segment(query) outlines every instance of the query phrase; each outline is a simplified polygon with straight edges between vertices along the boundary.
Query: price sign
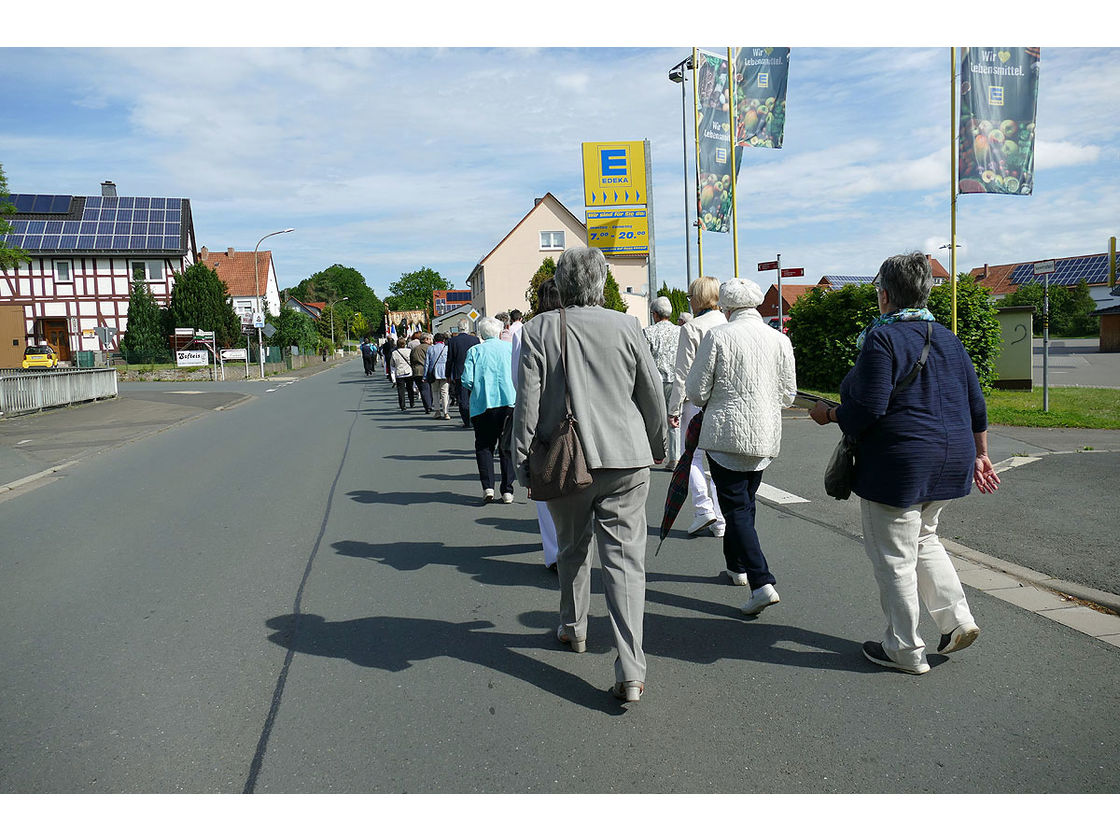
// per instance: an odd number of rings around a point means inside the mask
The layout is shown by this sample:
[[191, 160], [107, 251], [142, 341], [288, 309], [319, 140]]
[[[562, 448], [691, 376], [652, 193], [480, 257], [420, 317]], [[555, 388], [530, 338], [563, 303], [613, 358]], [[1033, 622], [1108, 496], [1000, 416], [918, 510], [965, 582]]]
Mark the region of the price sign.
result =
[[599, 249], [606, 255], [642, 256], [648, 254], [648, 219], [646, 210], [623, 210], [601, 211], [587, 210], [587, 225], [588, 245]]

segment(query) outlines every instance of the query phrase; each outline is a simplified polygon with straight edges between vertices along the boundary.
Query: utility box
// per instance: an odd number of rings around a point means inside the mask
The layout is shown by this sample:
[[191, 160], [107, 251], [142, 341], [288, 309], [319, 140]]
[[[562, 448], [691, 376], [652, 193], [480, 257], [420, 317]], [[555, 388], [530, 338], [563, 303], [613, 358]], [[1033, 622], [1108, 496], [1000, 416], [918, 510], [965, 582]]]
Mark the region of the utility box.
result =
[[80, 350], [76, 352], [76, 360], [78, 368], [91, 368], [95, 367], [94, 355], [94, 351]]
[[996, 362], [995, 377], [992, 387], [1004, 390], [1031, 390], [1033, 386], [1033, 335], [1032, 322], [1035, 306], [1028, 305], [998, 308], [996, 313], [1001, 329], [1002, 340], [1000, 353]]

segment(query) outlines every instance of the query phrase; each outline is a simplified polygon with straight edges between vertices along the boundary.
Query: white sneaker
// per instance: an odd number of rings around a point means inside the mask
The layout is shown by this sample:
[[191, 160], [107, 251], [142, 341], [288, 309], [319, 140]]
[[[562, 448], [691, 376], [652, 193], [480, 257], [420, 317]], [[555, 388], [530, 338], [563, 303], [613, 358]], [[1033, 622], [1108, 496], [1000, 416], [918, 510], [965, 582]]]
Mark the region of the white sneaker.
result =
[[502, 493], [502, 502], [506, 504], [511, 504], [514, 498], [512, 493]]
[[726, 573], [732, 585], [743, 586], [749, 585], [748, 577], [746, 573], [735, 573], [728, 571]]
[[487, 488], [483, 494], [483, 502], [492, 502], [495, 497], [494, 490], [491, 488]]
[[698, 514], [694, 519], [688, 530], [688, 535], [692, 536], [696, 535], [704, 529], [707, 528], [716, 522], [716, 517], [710, 514]]
[[752, 591], [752, 595], [749, 601], [741, 607], [741, 612], [746, 615], [758, 615], [767, 607], [781, 602], [779, 596], [773, 585], [768, 584]]
[[713, 537], [721, 538], [725, 535], [726, 529], [725, 523], [717, 522], [708, 527]]

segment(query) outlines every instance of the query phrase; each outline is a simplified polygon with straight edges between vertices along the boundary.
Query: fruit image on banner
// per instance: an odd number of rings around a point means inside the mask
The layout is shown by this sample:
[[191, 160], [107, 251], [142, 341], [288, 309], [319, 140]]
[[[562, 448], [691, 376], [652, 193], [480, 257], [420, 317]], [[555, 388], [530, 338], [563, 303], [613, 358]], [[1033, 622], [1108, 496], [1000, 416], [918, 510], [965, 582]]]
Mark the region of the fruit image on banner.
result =
[[727, 58], [698, 50], [696, 77], [697, 82], [698, 168], [698, 219], [704, 231], [729, 232], [732, 196], [731, 179], [738, 172], [739, 154], [735, 155], [734, 173], [731, 162], [729, 83]]
[[735, 60], [736, 145], [769, 148], [782, 148], [786, 113], [786, 97], [789, 63], [789, 48], [741, 48]]
[[973, 47], [961, 49], [960, 92], [961, 96], [958, 153], [958, 189], [960, 193], [984, 193], [1027, 195], [1032, 194], [1040, 54], [1040, 48]]

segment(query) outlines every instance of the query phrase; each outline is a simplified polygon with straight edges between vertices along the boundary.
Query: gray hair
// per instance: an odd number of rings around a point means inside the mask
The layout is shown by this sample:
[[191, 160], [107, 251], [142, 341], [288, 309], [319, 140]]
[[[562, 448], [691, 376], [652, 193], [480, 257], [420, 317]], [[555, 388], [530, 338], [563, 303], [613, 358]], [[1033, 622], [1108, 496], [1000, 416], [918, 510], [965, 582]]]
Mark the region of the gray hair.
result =
[[669, 298], [665, 296], [660, 296], [654, 300], [651, 308], [653, 313], [663, 318], [668, 318], [671, 316], [673, 307]]
[[681, 312], [678, 318], [678, 324], [682, 326], [686, 324], [692, 320], [694, 316], [689, 312]]
[[557, 263], [555, 275], [556, 286], [564, 306], [601, 306], [607, 271], [607, 262], [600, 249], [576, 246], [565, 250], [561, 255]]
[[503, 325], [497, 318], [491, 317], [481, 317], [476, 324], [479, 337], [484, 340], [498, 337], [503, 329]]
[[461, 333], [469, 333], [471, 327], [469, 319], [465, 318], [460, 318], [458, 322], [458, 328]]
[[926, 256], [921, 251], [891, 256], [883, 262], [876, 277], [876, 286], [886, 292], [889, 302], [899, 308], [920, 308], [926, 305], [933, 284], [932, 269]]

